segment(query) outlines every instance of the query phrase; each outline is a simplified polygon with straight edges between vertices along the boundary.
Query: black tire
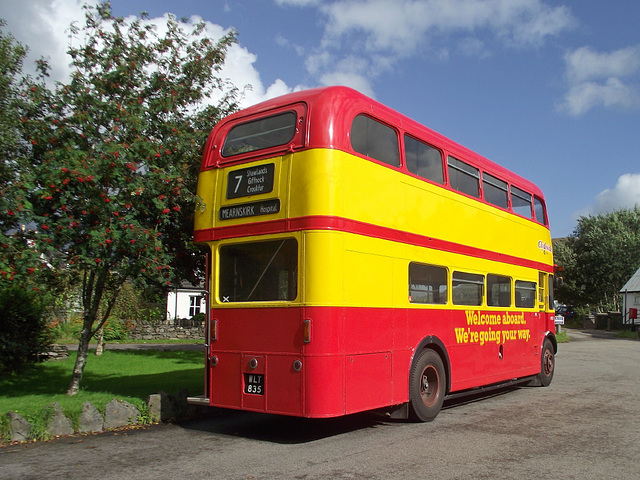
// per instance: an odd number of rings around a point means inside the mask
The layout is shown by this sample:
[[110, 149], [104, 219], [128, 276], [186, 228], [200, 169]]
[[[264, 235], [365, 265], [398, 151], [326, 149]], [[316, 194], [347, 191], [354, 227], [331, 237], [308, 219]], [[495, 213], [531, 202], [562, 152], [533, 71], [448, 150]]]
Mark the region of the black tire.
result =
[[555, 367], [555, 354], [552, 342], [548, 338], [545, 339], [541, 353], [541, 370], [538, 376], [539, 384], [544, 387], [549, 386], [553, 378]]
[[410, 418], [415, 421], [428, 422], [436, 418], [440, 410], [445, 397], [446, 381], [446, 374], [442, 360], [438, 353], [430, 349], [425, 349], [415, 358], [411, 368], [409, 389], [410, 388], [409, 396]]

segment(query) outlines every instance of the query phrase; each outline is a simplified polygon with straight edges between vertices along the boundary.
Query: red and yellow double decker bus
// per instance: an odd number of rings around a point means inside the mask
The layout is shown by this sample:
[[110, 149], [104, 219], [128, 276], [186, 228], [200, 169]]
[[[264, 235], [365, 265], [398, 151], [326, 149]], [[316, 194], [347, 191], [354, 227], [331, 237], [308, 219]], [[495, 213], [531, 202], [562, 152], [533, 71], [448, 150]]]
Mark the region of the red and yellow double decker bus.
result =
[[545, 203], [541, 190], [532, 183], [368, 97], [342, 86], [296, 92], [255, 105], [221, 120], [212, 131], [205, 148], [198, 183], [194, 241], [210, 248], [205, 395], [190, 401], [219, 407], [306, 417], [330, 417], [383, 408], [424, 422], [435, 418], [446, 396], [507, 382], [532, 380], [546, 386], [552, 380], [556, 348], [552, 287], [553, 260]]

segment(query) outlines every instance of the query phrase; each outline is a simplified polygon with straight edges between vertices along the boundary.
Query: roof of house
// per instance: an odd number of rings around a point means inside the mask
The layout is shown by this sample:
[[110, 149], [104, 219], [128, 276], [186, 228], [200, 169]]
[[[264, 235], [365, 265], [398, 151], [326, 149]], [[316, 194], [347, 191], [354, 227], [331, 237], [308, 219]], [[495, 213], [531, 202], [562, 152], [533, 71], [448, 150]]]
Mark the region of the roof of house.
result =
[[192, 284], [188, 281], [184, 281], [178, 286], [174, 287], [171, 291], [178, 291], [176, 290], [185, 291], [205, 291], [204, 282], [197, 285]]
[[621, 293], [630, 292], [640, 292], [640, 267], [629, 280], [622, 288], [620, 291]]

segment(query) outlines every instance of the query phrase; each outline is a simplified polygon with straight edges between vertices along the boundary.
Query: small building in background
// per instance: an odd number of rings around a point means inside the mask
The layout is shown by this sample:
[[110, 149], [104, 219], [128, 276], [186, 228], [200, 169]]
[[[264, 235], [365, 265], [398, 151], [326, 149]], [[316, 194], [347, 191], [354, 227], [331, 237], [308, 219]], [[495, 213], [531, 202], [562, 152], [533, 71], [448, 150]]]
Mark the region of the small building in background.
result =
[[623, 297], [622, 310], [623, 324], [628, 325], [634, 325], [638, 324], [638, 313], [640, 310], [640, 268], [635, 273], [623, 287], [620, 291]]
[[167, 321], [175, 321], [178, 319], [191, 319], [197, 314], [206, 312], [205, 301], [205, 290], [203, 286], [199, 285], [194, 285], [188, 282], [183, 282], [180, 286], [168, 292], [167, 297]]

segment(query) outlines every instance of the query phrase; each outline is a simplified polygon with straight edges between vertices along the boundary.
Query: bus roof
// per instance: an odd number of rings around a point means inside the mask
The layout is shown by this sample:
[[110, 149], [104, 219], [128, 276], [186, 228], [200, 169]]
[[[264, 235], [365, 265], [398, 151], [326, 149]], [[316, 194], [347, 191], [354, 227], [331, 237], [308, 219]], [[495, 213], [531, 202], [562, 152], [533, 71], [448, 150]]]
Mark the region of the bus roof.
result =
[[[337, 132], [349, 132], [352, 119], [359, 114], [367, 114], [393, 127], [401, 133], [405, 133], [445, 150], [450, 155], [472, 164], [480, 169], [527, 190], [542, 199], [545, 197], [538, 186], [521, 176], [408, 117], [385, 105], [351, 88], [342, 86], [331, 86], [298, 91], [267, 100], [244, 109], [225, 118], [217, 124], [208, 143], [213, 143], [215, 132], [226, 133], [225, 125], [235, 123], [238, 119], [257, 116], [274, 109], [302, 103], [306, 105], [308, 110], [307, 114], [312, 120], [309, 125], [307, 135], [307, 148], [335, 148], [349, 151], [349, 139]], [[329, 120], [333, 128], [325, 128]]]

